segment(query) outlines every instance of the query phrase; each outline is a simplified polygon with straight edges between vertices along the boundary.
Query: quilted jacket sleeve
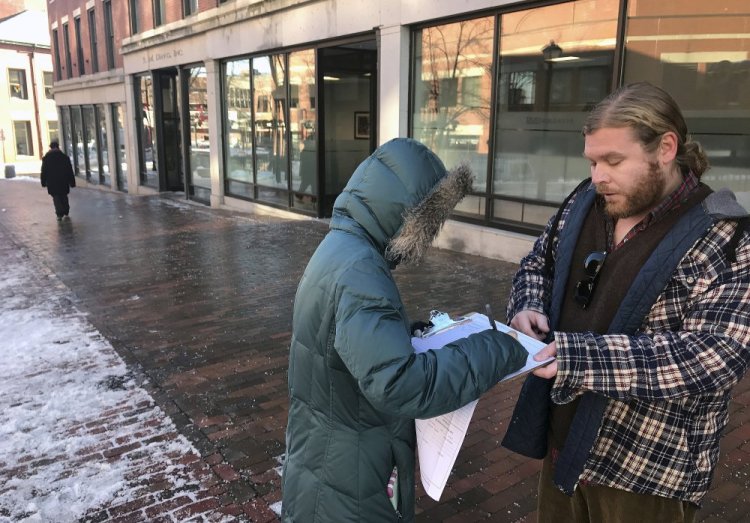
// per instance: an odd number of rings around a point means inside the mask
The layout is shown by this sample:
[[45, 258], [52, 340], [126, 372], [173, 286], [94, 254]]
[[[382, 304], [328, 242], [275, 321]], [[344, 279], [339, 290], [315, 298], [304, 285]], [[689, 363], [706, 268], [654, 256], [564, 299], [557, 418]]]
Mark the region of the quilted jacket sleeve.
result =
[[477, 398], [507, 374], [523, 367], [527, 353], [516, 340], [505, 334], [488, 330], [457, 341], [441, 349], [415, 354], [411, 345], [408, 319], [403, 316], [399, 294], [387, 269], [374, 275], [372, 265], [363, 263], [349, 268], [339, 282], [337, 293], [335, 349], [350, 372], [357, 381], [363, 394], [378, 410], [394, 416], [414, 418], [428, 418], [454, 410]]

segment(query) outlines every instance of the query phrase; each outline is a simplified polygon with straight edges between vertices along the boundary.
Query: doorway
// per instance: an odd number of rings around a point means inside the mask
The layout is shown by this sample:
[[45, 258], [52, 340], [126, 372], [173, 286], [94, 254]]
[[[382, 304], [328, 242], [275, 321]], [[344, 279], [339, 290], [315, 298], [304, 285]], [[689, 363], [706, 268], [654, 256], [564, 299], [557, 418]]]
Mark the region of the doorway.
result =
[[319, 157], [320, 214], [324, 217], [331, 217], [334, 200], [340, 194], [357, 166], [374, 151], [377, 140], [376, 133], [377, 101], [377, 42], [373, 39], [318, 49], [318, 82], [321, 101], [320, 139], [319, 147], [322, 153]]
[[158, 165], [163, 166], [159, 173], [159, 190], [164, 191], [185, 191], [185, 183], [182, 165], [180, 118], [178, 106], [177, 73], [176, 69], [154, 71], [155, 108], [159, 116], [156, 120], [162, 124], [157, 126], [157, 144], [162, 144], [158, 149]]

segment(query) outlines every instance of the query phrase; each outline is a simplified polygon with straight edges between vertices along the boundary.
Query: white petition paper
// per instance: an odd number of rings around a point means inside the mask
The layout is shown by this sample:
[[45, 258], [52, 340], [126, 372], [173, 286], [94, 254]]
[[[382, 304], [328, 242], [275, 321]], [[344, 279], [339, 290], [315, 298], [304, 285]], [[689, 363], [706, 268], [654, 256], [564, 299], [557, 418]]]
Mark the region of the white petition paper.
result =
[[[477, 402], [476, 400], [455, 411], [433, 418], [416, 420], [416, 437], [421, 480], [426, 493], [435, 500], [439, 500], [464, 439]], [[453, 341], [490, 328], [490, 321], [484, 314], [472, 313], [462, 319], [458, 319], [453, 325], [421, 338], [412, 338], [412, 345], [417, 353], [432, 349], [439, 349]], [[545, 364], [552, 359], [539, 362], [533, 360], [533, 356], [547, 344], [513, 330], [505, 324], [495, 322], [498, 330], [504, 332], [514, 332], [518, 340], [529, 353], [526, 365], [520, 370], [505, 377], [501, 381], [507, 380]]]

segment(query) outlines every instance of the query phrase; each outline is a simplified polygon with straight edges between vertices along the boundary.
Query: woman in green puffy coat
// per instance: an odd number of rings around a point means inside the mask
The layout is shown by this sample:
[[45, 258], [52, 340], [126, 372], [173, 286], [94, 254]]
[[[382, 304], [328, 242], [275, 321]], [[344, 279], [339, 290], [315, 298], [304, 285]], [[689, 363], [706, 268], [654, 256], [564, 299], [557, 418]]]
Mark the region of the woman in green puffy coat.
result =
[[[490, 329], [457, 341], [444, 348], [415, 355], [411, 343], [410, 323], [391, 273], [398, 262], [415, 262], [432, 242], [455, 205], [471, 188], [471, 173], [463, 166], [448, 173], [440, 160], [418, 141], [400, 138], [384, 144], [359, 166], [335, 204], [330, 230], [313, 255], [300, 282], [295, 300], [289, 371], [290, 400], [283, 479], [282, 520], [287, 522], [414, 521], [415, 418], [429, 418], [454, 410], [476, 399], [507, 374], [520, 368], [526, 361], [526, 351], [510, 336]], [[399, 503], [394, 510], [385, 488], [395, 466], [398, 471]]]

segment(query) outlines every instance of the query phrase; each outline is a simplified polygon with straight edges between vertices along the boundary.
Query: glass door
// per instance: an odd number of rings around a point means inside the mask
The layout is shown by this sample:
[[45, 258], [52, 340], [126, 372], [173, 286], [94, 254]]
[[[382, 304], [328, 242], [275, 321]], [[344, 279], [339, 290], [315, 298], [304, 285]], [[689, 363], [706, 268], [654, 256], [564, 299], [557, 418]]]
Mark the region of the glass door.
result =
[[189, 125], [188, 138], [185, 142], [187, 147], [188, 172], [187, 181], [187, 193], [189, 198], [204, 202], [209, 202], [211, 193], [209, 132], [209, 119], [207, 85], [207, 74], [205, 66], [201, 65], [185, 69], [183, 78], [186, 85], [183, 91], [183, 100], [187, 100], [187, 108], [183, 110], [186, 120]]
[[157, 109], [160, 116], [160, 123], [158, 127], [160, 135], [156, 141], [162, 145], [159, 151], [160, 155], [159, 164], [165, 167], [160, 174], [160, 180], [161, 190], [172, 191], [185, 191], [185, 185], [182, 164], [180, 121], [177, 99], [177, 70], [163, 70], [156, 74], [158, 82], [155, 86], [158, 94], [157, 99], [158, 104]]

